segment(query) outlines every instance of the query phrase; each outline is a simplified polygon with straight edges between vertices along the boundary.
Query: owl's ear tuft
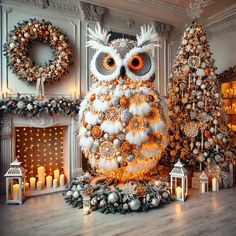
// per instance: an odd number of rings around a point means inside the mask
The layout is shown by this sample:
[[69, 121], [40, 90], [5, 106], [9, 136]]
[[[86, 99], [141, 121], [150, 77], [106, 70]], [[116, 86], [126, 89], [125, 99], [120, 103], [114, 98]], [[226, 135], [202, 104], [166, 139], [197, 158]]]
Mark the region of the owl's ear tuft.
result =
[[108, 46], [108, 43], [110, 36], [106, 30], [102, 29], [100, 24], [98, 22], [93, 31], [91, 28], [88, 28], [89, 36], [90, 39], [86, 44], [87, 47], [90, 47], [96, 50], [101, 50], [104, 46]]
[[150, 50], [154, 48], [156, 46], [160, 46], [159, 43], [160, 38], [158, 34], [155, 31], [154, 26], [147, 25], [149, 26], [144, 25], [142, 26], [141, 27], [141, 33], [140, 35], [136, 35], [137, 43], [137, 47], [145, 48], [145, 50]]

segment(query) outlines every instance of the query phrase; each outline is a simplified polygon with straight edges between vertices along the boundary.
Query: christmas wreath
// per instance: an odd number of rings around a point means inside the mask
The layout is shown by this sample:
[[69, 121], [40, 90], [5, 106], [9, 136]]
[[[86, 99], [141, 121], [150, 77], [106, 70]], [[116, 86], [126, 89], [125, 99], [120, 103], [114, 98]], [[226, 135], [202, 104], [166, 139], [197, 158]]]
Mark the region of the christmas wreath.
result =
[[[37, 81], [38, 78], [43, 79], [44, 82], [51, 82], [56, 81], [66, 73], [68, 73], [68, 69], [70, 64], [72, 64], [72, 51], [64, 34], [59, 31], [57, 27], [54, 26], [48, 21], [43, 20], [41, 21], [34, 19], [20, 23], [18, 23], [18, 27], [11, 31], [9, 35], [9, 41], [5, 45], [5, 54], [8, 59], [8, 64], [15, 74], [21, 79], [25, 81], [29, 84]], [[48, 44], [52, 49], [54, 54], [54, 58], [47, 63], [43, 65], [39, 65], [35, 64], [29, 56], [28, 50], [32, 43], [32, 42], [36, 40]]]

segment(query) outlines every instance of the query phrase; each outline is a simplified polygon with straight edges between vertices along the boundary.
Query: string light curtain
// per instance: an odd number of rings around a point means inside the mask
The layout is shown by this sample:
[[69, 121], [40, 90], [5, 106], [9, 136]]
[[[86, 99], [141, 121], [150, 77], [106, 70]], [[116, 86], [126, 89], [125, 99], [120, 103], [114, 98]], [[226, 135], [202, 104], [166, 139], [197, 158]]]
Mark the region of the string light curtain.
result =
[[64, 126], [56, 126], [58, 127], [46, 128], [42, 128], [20, 127], [16, 128], [16, 155], [19, 161], [21, 161], [24, 168], [28, 170], [27, 177], [28, 181], [30, 177], [35, 177], [37, 174], [37, 168], [40, 166], [44, 166], [46, 170], [46, 175], [53, 175], [53, 171], [58, 168], [62, 174], [63, 172], [63, 148], [64, 130]]

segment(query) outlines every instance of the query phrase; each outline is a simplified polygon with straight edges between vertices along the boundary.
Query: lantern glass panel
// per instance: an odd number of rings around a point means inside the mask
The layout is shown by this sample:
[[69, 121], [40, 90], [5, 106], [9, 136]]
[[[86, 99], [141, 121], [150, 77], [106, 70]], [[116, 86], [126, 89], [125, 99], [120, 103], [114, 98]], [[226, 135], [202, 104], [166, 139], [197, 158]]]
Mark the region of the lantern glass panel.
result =
[[20, 198], [20, 183], [18, 178], [9, 178], [8, 181], [8, 200], [19, 200]]

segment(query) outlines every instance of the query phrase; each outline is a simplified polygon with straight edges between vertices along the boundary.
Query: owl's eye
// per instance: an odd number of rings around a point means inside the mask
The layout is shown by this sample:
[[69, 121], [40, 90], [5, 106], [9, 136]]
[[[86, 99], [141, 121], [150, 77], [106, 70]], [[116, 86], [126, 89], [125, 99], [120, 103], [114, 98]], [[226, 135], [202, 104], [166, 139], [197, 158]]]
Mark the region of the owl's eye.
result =
[[102, 62], [103, 67], [107, 70], [109, 71], [113, 70], [115, 66], [116, 66], [115, 61], [111, 55], [107, 54], [104, 58]]
[[[152, 60], [149, 54], [144, 52], [140, 52], [142, 53], [133, 54], [127, 61], [128, 62], [127, 65], [127, 75], [132, 79], [136, 78], [135, 75], [136, 76], [139, 76], [139, 80], [144, 80], [153, 73], [153, 65]], [[145, 78], [143, 77], [144, 75], [145, 77]]]
[[139, 54], [135, 55], [133, 55], [131, 60], [129, 62], [129, 68], [132, 70], [141, 70], [144, 66], [144, 61], [141, 55]]

